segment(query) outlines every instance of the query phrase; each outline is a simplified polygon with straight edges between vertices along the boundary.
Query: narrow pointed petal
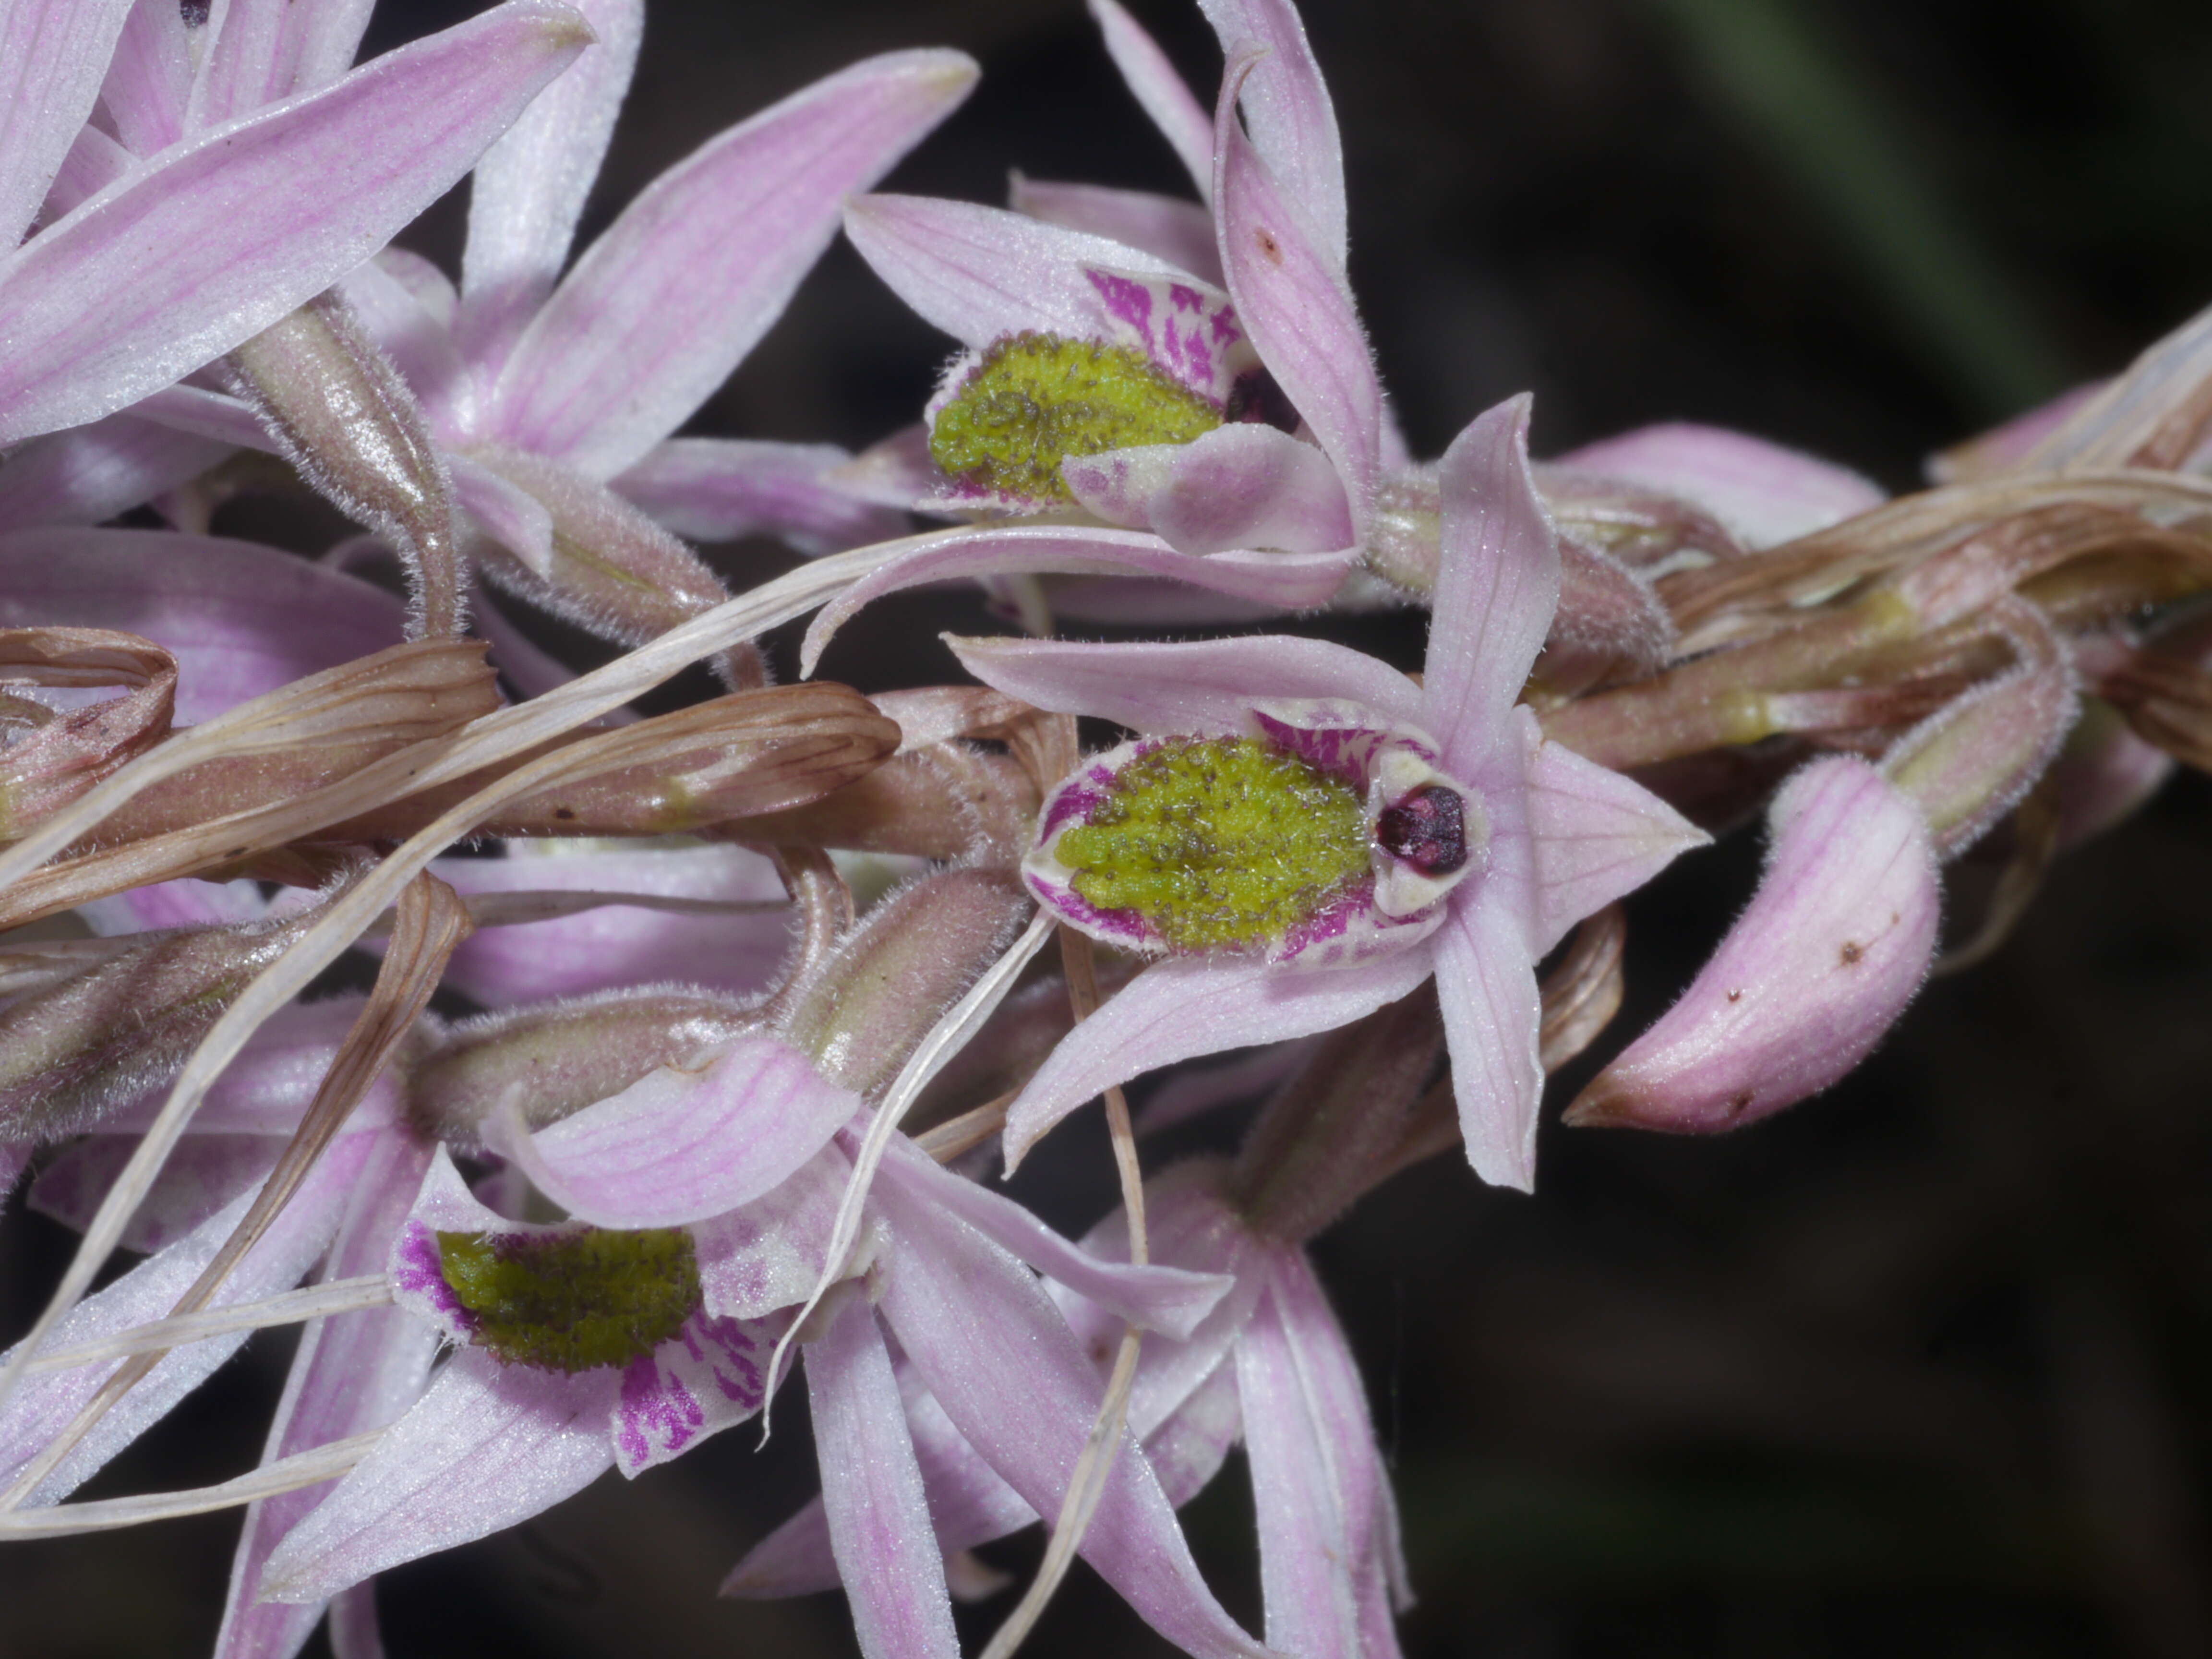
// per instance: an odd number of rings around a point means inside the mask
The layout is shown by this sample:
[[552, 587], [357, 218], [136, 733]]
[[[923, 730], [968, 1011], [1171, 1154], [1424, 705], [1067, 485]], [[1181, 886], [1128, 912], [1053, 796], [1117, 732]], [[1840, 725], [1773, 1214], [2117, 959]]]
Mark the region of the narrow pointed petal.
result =
[[0, 262], [0, 325], [12, 345], [0, 372], [0, 445], [96, 418], [167, 385], [267, 328], [362, 262], [453, 182], [531, 97], [586, 44], [576, 14], [550, 0], [511, 0], [482, 16], [381, 57], [331, 86], [175, 144]]
[[1640, 428], [1584, 447], [1557, 459], [1556, 465], [1633, 482], [1689, 501], [1712, 514], [1748, 549], [1756, 550], [1811, 533], [1879, 505], [1887, 497], [1879, 486], [1850, 470], [1743, 434], [1688, 423], [1667, 423]]
[[836, 233], [843, 198], [872, 184], [963, 100], [978, 74], [973, 61], [957, 52], [914, 50], [864, 61], [803, 90], [716, 138], [651, 185], [586, 253], [519, 339], [500, 379], [489, 418], [491, 435], [604, 478], [631, 466], [698, 408], [764, 333]]
[[1393, 1585], [1404, 1576], [1397, 1559], [1396, 1510], [1358, 1363], [1304, 1252], [1285, 1251], [1273, 1262], [1272, 1299], [1280, 1354], [1291, 1361], [1300, 1407], [1327, 1459], [1329, 1484], [1343, 1515], [1347, 1557], [1339, 1570], [1349, 1580], [1364, 1644], [1353, 1650], [1366, 1659], [1386, 1659], [1398, 1651], [1392, 1617]]
[[521, 1129], [515, 1102], [485, 1124], [487, 1145], [520, 1164], [543, 1192], [579, 1219], [615, 1228], [665, 1227], [702, 1219], [763, 1196], [813, 1156], [860, 1107], [860, 1097], [824, 1080], [806, 1054], [773, 1037], [738, 1037], [705, 1063], [659, 1068], [620, 1093], [534, 1133]]
[[[377, 1309], [313, 1322], [303, 1334], [270, 1431], [264, 1460], [287, 1456], [379, 1427], [397, 1419], [422, 1394], [439, 1340], [435, 1330], [396, 1309]], [[249, 1509], [233, 1565], [216, 1659], [291, 1659], [313, 1630], [320, 1608], [256, 1601], [263, 1567], [274, 1547], [333, 1489], [315, 1486], [258, 1503]], [[323, 1277], [338, 1279], [381, 1269], [392, 1233], [404, 1218], [428, 1162], [428, 1151], [405, 1134], [380, 1136], [340, 1231]]]
[[[961, 1433], [1024, 1499], [1040, 1514], [1057, 1514], [1097, 1409], [1102, 1381], [1036, 1281], [1011, 1256], [959, 1222], [892, 1188], [878, 1188], [876, 1200], [894, 1229], [896, 1242], [884, 1265], [882, 1309], [908, 1358]], [[1251, 1659], [1263, 1651], [1223, 1611], [1200, 1577], [1164, 1496], [1137, 1446], [1124, 1443], [1112, 1465], [1081, 1553], [1158, 1632], [1200, 1659]]]
[[[445, 981], [489, 1009], [663, 980], [749, 993], [764, 987], [787, 947], [788, 918], [780, 910], [746, 915], [684, 915], [611, 905], [541, 922], [481, 928], [455, 951]], [[522, 853], [501, 860], [471, 858], [439, 860], [432, 869], [464, 895], [517, 891], [599, 891], [735, 902], [774, 903], [785, 896], [770, 860], [735, 845], [691, 848], [602, 850], [543, 856]]]
[[278, 452], [276, 445], [249, 404], [241, 398], [193, 386], [177, 385], [166, 387], [132, 404], [128, 413], [179, 431], [270, 455]]
[[1211, 1066], [1187, 1066], [1153, 1089], [1135, 1121], [1139, 1135], [1156, 1133], [1225, 1106], [1255, 1098], [1271, 1091], [1297, 1071], [1314, 1050], [1312, 1042], [1304, 1041], [1262, 1047], [1243, 1057]]
[[1708, 1133], [1753, 1121], [1833, 1084], [1872, 1049], [1920, 988], [1936, 946], [1941, 896], [1936, 858], [1927, 825], [1910, 799], [1863, 761], [1837, 756], [1801, 769], [1774, 798], [1769, 864], [1755, 896], [1679, 1002], [1599, 1075], [1570, 1109], [1570, 1121]]
[[176, 141], [184, 130], [196, 59], [195, 38], [210, 21], [205, 12], [194, 21], [181, 4], [172, 9], [159, 0], [141, 0], [132, 7], [118, 40], [100, 96], [103, 111], [125, 147], [144, 157]]
[[93, 195], [107, 187], [137, 164], [136, 156], [98, 127], [88, 125], [80, 129], [58, 172], [54, 174], [38, 216], [47, 223], [57, 222]]
[[805, 1368], [827, 1528], [848, 1596], [861, 1652], [869, 1659], [955, 1659], [959, 1653], [945, 1574], [889, 1354], [866, 1297], [849, 1297], [824, 1335], [806, 1346]]
[[581, 1489], [614, 1465], [607, 1422], [622, 1374], [609, 1368], [567, 1376], [500, 1364], [484, 1351], [465, 1346], [457, 1351], [422, 1398], [273, 1552], [260, 1581], [260, 1595], [283, 1604], [320, 1602], [376, 1572], [486, 1535], [532, 1517]]
[[517, 337], [554, 288], [633, 76], [644, 24], [643, 0], [574, 0], [597, 39], [485, 153], [472, 173], [467, 237], [461, 263], [464, 300], [455, 326], [458, 341], [472, 361], [495, 376]]
[[[1203, 206], [1186, 199], [1151, 192], [1079, 183], [1030, 179], [1017, 173], [1010, 188], [1009, 204], [1012, 210], [1043, 222], [1136, 248], [1218, 287], [1223, 283], [1212, 218]], [[1200, 158], [1206, 172], [1200, 188], [1211, 190], [1211, 154]], [[1210, 152], [1212, 124], [1200, 112], [1206, 143]]]
[[[294, 1285], [330, 1242], [347, 1188], [362, 1167], [367, 1137], [343, 1138], [327, 1152], [302, 1189], [231, 1273], [210, 1305], [218, 1308], [258, 1298]], [[76, 1346], [167, 1316], [212, 1259], [253, 1199], [244, 1193], [185, 1238], [82, 1303], [57, 1325], [46, 1341], [54, 1350]], [[248, 1334], [242, 1331], [191, 1344], [164, 1356], [148, 1376], [120, 1401], [39, 1486], [30, 1500], [34, 1505], [57, 1503], [136, 1439], [235, 1352]], [[0, 1478], [11, 1479], [69, 1422], [125, 1361], [118, 1359], [32, 1376], [20, 1386], [0, 1416]]]
[[1510, 712], [1540, 649], [1558, 605], [1561, 577], [1556, 538], [1530, 477], [1526, 452], [1529, 399], [1524, 394], [1486, 411], [1456, 438], [1440, 464], [1441, 550], [1425, 678], [1425, 726], [1442, 744], [1448, 769], [1479, 783], [1485, 760], [1515, 744]]
[[351, 64], [368, 21], [374, 0], [321, 0], [304, 6], [293, 0], [229, 0], [220, 14], [220, 29], [205, 56], [193, 89], [188, 124], [198, 128], [227, 121], [263, 106], [335, 82]]
[[1505, 861], [1514, 845], [1492, 831], [1492, 863], [1475, 890], [1462, 897], [1432, 942], [1439, 1000], [1444, 1020], [1462, 1127], [1470, 1162], [1483, 1180], [1525, 1191], [1533, 1190], [1538, 1114], [1544, 1079], [1538, 1046], [1542, 1007], [1534, 969], [1535, 890], [1525, 850]]
[[756, 534], [775, 534], [808, 555], [823, 554], [905, 534], [910, 523], [903, 511], [886, 509], [840, 486], [831, 476], [854, 459], [837, 446], [708, 438], [678, 438], [659, 444], [635, 465], [610, 481], [611, 488], [673, 532], [697, 542], [726, 542]]
[[1335, 465], [1348, 496], [1355, 530], [1364, 535], [1379, 477], [1383, 414], [1381, 385], [1342, 270], [1340, 217], [1334, 246], [1274, 176], [1237, 120], [1231, 86], [1226, 85], [1217, 121], [1216, 203], [1222, 266], [1238, 319], [1279, 387]]
[[1266, 1639], [1272, 1648], [1315, 1659], [1362, 1659], [1358, 1611], [1352, 1577], [1361, 1565], [1334, 1465], [1350, 1449], [1326, 1438], [1311, 1391], [1272, 1295], [1264, 1300], [1236, 1348], [1236, 1368], [1258, 1524]]
[[1188, 1272], [1173, 1266], [1137, 1266], [1095, 1257], [1039, 1220], [1024, 1206], [944, 1169], [907, 1141], [894, 1141], [883, 1166], [883, 1178], [905, 1186], [920, 1201], [935, 1203], [1048, 1278], [1123, 1319], [1175, 1340], [1187, 1339], [1232, 1285], [1226, 1275]]
[[1110, 523], [1151, 530], [1181, 552], [1207, 554], [1238, 548], [1271, 548], [1290, 552], [1321, 552], [1349, 547], [1354, 540], [1348, 501], [1334, 467], [1321, 451], [1264, 423], [1237, 423], [1222, 426], [1188, 444], [1146, 446], [1064, 459], [1060, 475], [1082, 506]]
[[1640, 785], [1554, 742], [1539, 741], [1528, 763], [1529, 811], [1539, 890], [1540, 924], [1535, 942], [1539, 955], [1549, 951], [1575, 923], [1644, 884], [1683, 852], [1710, 842], [1711, 837]]
[[1323, 605], [1337, 589], [1347, 565], [1348, 554], [1297, 555], [1240, 552], [1200, 556], [1179, 553], [1155, 537], [1139, 532], [1046, 524], [1024, 524], [951, 532], [917, 540], [914, 551], [893, 558], [847, 588], [817, 614], [800, 652], [802, 674], [811, 675], [827, 643], [850, 617], [879, 597], [929, 582], [966, 578], [1031, 574], [1171, 578], [1208, 591], [1293, 610]]
[[1048, 1129], [1107, 1088], [1176, 1061], [1251, 1044], [1285, 1040], [1335, 1028], [1411, 993], [1430, 972], [1429, 952], [1418, 945], [1350, 966], [1304, 970], [1272, 967], [1256, 959], [1170, 959], [1148, 968], [1061, 1042], [1009, 1109], [1004, 1139], [1009, 1171]]
[[[945, 1557], [1008, 1534], [1036, 1522], [1036, 1513], [970, 1446], [919, 1379], [910, 1361], [902, 1360], [894, 1366], [906, 1415], [908, 1434], [921, 1478], [938, 1551]], [[840, 1580], [821, 1498], [806, 1504], [747, 1553], [724, 1581], [720, 1594], [744, 1599], [772, 1599], [836, 1588]]]
[[1196, 1497], [1212, 1480], [1243, 1434], [1242, 1413], [1234, 1364], [1218, 1364], [1145, 1442], [1146, 1453], [1170, 1504], [1179, 1509]]
[[1200, 0], [1227, 57], [1233, 59], [1246, 48], [1257, 47], [1266, 53], [1255, 64], [1239, 94], [1254, 146], [1324, 239], [1322, 245], [1340, 268], [1346, 256], [1346, 214], [1341, 144], [1330, 96], [1295, 6], [1288, 0]]
[[1188, 88], [1164, 52], [1116, 0], [1089, 0], [1091, 13], [1101, 29], [1106, 48], [1133, 94], [1174, 149], [1203, 197], [1212, 188], [1212, 122], [1205, 107]]
[[1141, 733], [1223, 733], [1245, 731], [1255, 702], [1281, 700], [1349, 700], [1393, 720], [1411, 722], [1419, 718], [1420, 691], [1407, 678], [1374, 658], [1332, 643], [1292, 636], [1264, 635], [1181, 644], [1106, 644], [1020, 639], [946, 637], [946, 643], [968, 672], [995, 689], [1048, 711], [1099, 717]]
[[179, 431], [123, 412], [92, 423], [34, 440], [15, 451], [0, 470], [0, 527], [9, 530], [52, 525], [94, 525], [114, 517], [200, 475], [231, 453], [229, 445]]
[[131, 0], [16, 0], [0, 13], [0, 251], [13, 249], [33, 218], [48, 188], [97, 100], [114, 46], [131, 8]]
[[860, 198], [847, 207], [844, 228], [857, 250], [895, 293], [927, 321], [978, 350], [999, 337], [1030, 329], [1080, 338], [1112, 337], [1115, 322], [1086, 270], [1100, 269], [1136, 276], [1170, 277], [1184, 274], [1133, 247], [992, 207], [937, 198], [880, 194]]
[[405, 605], [385, 591], [271, 549], [223, 538], [161, 532], [48, 527], [0, 535], [0, 626], [63, 625], [117, 629], [155, 640], [179, 661], [176, 722], [196, 724], [307, 674], [396, 645], [402, 638]]

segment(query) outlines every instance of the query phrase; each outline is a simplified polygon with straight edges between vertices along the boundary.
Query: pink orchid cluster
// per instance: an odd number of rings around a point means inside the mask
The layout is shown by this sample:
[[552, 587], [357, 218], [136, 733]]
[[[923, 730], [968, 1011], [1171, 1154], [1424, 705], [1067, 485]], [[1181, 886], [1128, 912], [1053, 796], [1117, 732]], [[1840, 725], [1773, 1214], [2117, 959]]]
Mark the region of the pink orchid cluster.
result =
[[[1764, 811], [1770, 853], [1758, 892], [1672, 1008], [1589, 1078], [1564, 1121], [1692, 1133], [1737, 1128], [1826, 1088], [1875, 1046], [1936, 963], [1993, 950], [2056, 851], [2116, 823], [2181, 762], [2212, 765], [2212, 644], [2187, 601], [2212, 586], [2212, 324], [2198, 319], [2117, 379], [1940, 457], [1933, 488], [1894, 501], [1847, 471], [1730, 432], [1660, 425], [1534, 464], [1525, 396], [1474, 416], [1437, 461], [1414, 459], [1395, 427], [1347, 280], [1343, 155], [1328, 89], [1291, 0], [1200, 0], [1224, 63], [1210, 109], [1115, 0], [1090, 0], [1112, 60], [1191, 174], [1194, 200], [1018, 178], [1007, 208], [867, 191], [963, 100], [978, 70], [957, 52], [909, 50], [859, 62], [714, 137], [570, 252], [637, 57], [643, 0], [515, 0], [356, 67], [369, 0], [0, 0], [0, 1189], [82, 1233], [79, 1254], [0, 1364], [0, 1538], [57, 1536], [242, 1508], [218, 1653], [288, 1659], [326, 1613], [337, 1653], [374, 1653], [378, 1572], [526, 1521], [615, 1468], [631, 1477], [757, 1417], [803, 1373], [822, 1494], [734, 1566], [724, 1593], [760, 1598], [842, 1586], [870, 1659], [956, 1656], [953, 1594], [996, 1593], [970, 1552], [1042, 1521], [1046, 1565], [986, 1651], [1009, 1653], [1079, 1553], [1167, 1641], [1195, 1656], [1389, 1656], [1412, 1589], [1360, 1370], [1304, 1247], [1401, 1169], [1456, 1146], [1481, 1184], [1534, 1190], [1546, 1079], [1596, 1042], [1623, 1000], [1623, 900], [1693, 848]], [[866, 450], [681, 434], [839, 234], [957, 351], [917, 424]], [[211, 1488], [64, 1502], [262, 1328], [304, 1328], [259, 1462]], [[858, 610], [944, 581], [981, 584], [1016, 632], [945, 641], [948, 683], [864, 696], [812, 672]], [[1124, 1204], [1073, 1241], [996, 1186], [1055, 1124], [1103, 1098]], [[1265, 1628], [1243, 1630], [1200, 1576], [1176, 1514], [1243, 1443], [1255, 1495]], [[225, 502], [287, 491], [320, 494], [360, 531], [315, 559], [210, 533]], [[1318, 637], [1313, 617], [1425, 609], [1425, 660], [1390, 663]], [[465, 174], [472, 181], [459, 280], [392, 239]], [[1149, 1133], [1257, 1097], [1229, 1152], [1159, 1165]], [[738, 593], [691, 545], [760, 533], [808, 556]], [[579, 675], [494, 605], [491, 590], [622, 647]], [[1945, 865], [1969, 853], [1998, 871], [1994, 898], [1945, 919]], [[759, 638], [811, 613], [799, 683], [773, 685]], [[701, 661], [722, 693], [647, 717], [636, 700]], [[1065, 623], [1177, 636], [1090, 643]], [[1122, 1086], [1166, 1072], [1133, 1125]], [[311, 993], [345, 958], [365, 990]], [[1079, 719], [1122, 735], [1085, 754]]]

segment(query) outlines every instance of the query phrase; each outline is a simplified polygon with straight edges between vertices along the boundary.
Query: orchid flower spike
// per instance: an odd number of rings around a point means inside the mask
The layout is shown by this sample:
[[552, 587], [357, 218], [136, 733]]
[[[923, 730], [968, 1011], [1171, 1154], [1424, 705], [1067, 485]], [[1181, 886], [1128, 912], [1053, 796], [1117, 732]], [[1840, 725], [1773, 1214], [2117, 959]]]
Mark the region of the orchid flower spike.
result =
[[1527, 399], [1493, 408], [1462, 434], [1443, 462], [1443, 552], [1425, 676], [1419, 686], [1370, 657], [1310, 640], [1263, 636], [1200, 644], [1114, 646], [963, 639], [952, 647], [980, 679], [1041, 708], [1118, 721], [1138, 737], [1089, 763], [1048, 795], [1024, 874], [1037, 899], [1069, 924], [1120, 948], [1161, 957], [1059, 1046], [1010, 1109], [1005, 1144], [1010, 1164], [1066, 1113], [1113, 1084], [1181, 1059], [1334, 1029], [1437, 979], [1468, 1157], [1486, 1180], [1525, 1188], [1532, 1185], [1539, 1093], [1537, 963], [1577, 921], [1643, 883], [1704, 836], [1643, 787], [1543, 739], [1529, 711], [1515, 706], [1557, 605], [1559, 556], [1526, 463]]

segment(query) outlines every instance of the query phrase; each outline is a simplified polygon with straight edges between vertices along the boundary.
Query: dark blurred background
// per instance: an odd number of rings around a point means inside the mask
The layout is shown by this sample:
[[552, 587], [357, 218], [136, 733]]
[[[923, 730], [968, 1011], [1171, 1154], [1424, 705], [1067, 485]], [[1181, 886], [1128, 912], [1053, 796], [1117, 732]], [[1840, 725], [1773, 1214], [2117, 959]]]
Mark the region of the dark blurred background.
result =
[[[1981, 969], [1934, 985], [1879, 1055], [1832, 1094], [1730, 1140], [1546, 1131], [1539, 1198], [1486, 1192], [1453, 1159], [1407, 1174], [1317, 1246], [1395, 1459], [1419, 1606], [1402, 1625], [1409, 1654], [1548, 1659], [1701, 1656], [2200, 1656], [2212, 1651], [2207, 1449], [2212, 1430], [2212, 788], [2185, 777], [2134, 822], [2062, 863], [2013, 943]], [[1499, 396], [1534, 387], [1540, 453], [1654, 419], [1686, 417], [1750, 428], [1911, 488], [1926, 452], [2127, 357], [2212, 296], [2212, 13], [2185, 0], [1310, 0], [1306, 15], [1345, 128], [1355, 278], [1386, 380], [1423, 453]], [[859, 55], [908, 45], [959, 46], [985, 65], [979, 93], [890, 182], [902, 190], [1000, 200], [1007, 171], [1179, 191], [1178, 169], [1115, 78], [1076, 0], [653, 0], [641, 72], [585, 232], [714, 131]], [[713, 1587], [741, 1552], [813, 1489], [810, 1449], [797, 1408], [765, 1452], [741, 1429], [630, 1486], [615, 1476], [532, 1526], [387, 1576], [380, 1594], [392, 1656], [845, 1655], [854, 1650], [838, 1597], [768, 1605], [715, 1601]], [[863, 444], [914, 417], [946, 349], [841, 246], [698, 425], [703, 431]], [[0, 1654], [9, 1659], [204, 1653], [211, 1643], [235, 1520], [0, 1550]], [[1664, 1005], [1751, 889], [1757, 848], [1743, 836], [1671, 873], [1632, 906], [1630, 1006], [1558, 1098]], [[289, 1346], [260, 1341], [86, 1495], [219, 1480], [253, 1455]], [[934, 630], [984, 624], [957, 596], [884, 607], [836, 671], [872, 684], [942, 676]], [[1186, 1516], [1194, 1547], [1234, 1611], [1258, 1615], [1247, 1487], [1236, 1459]], [[1161, 1646], [1080, 1569], [1030, 1646], [1039, 1655], [1145, 1655]], [[1103, 1143], [1068, 1130], [1034, 1162], [1024, 1193], [1073, 1230], [1109, 1202]], [[21, 1329], [67, 1239], [18, 1210], [0, 1226], [0, 1321]], [[1205, 94], [1218, 69], [1209, 33], [1182, 0], [1133, 1]], [[372, 48], [442, 26], [477, 6], [384, 0]], [[453, 268], [463, 217], [454, 199], [407, 239]], [[777, 568], [781, 555], [746, 547], [718, 553], [738, 581]], [[1418, 629], [1385, 621], [1358, 637], [1417, 653]], [[1006, 1601], [961, 1615], [972, 1648]], [[1026, 1573], [1034, 1536], [992, 1553]]]

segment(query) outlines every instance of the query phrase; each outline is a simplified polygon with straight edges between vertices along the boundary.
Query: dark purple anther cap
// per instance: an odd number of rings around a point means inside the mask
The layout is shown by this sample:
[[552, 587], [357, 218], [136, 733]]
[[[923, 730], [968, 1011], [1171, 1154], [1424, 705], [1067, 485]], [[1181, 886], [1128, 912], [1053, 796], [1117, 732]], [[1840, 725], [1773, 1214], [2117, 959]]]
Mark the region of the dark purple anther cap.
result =
[[1458, 792], [1445, 786], [1432, 784], [1419, 787], [1381, 813], [1376, 829], [1376, 840], [1383, 849], [1431, 876], [1448, 876], [1465, 866], [1468, 858], [1463, 799]]

